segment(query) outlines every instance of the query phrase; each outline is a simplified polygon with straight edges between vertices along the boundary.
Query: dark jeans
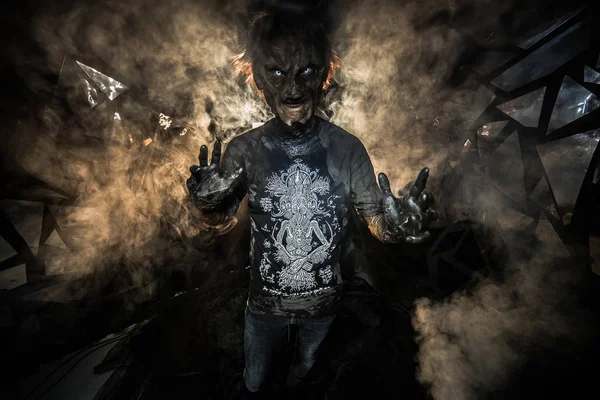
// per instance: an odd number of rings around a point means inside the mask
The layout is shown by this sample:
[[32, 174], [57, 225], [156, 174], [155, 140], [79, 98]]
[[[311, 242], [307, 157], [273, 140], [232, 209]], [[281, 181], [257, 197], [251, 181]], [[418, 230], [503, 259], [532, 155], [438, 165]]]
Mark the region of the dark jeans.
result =
[[244, 338], [245, 364], [244, 377], [247, 388], [250, 392], [256, 392], [263, 389], [272, 372], [274, 361], [277, 357], [278, 351], [290, 324], [296, 324], [298, 328], [297, 339], [297, 349], [288, 375], [287, 386], [293, 388], [300, 384], [315, 363], [320, 346], [327, 334], [331, 325], [335, 319], [335, 315], [326, 317], [314, 318], [307, 318], [285, 317], [255, 313], [246, 306]]

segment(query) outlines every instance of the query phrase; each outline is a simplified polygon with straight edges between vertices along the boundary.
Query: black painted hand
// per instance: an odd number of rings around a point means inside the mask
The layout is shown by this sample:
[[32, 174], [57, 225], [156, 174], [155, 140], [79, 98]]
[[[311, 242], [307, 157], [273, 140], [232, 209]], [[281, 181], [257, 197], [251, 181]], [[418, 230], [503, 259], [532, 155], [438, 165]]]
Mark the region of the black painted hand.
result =
[[238, 168], [230, 174], [225, 174], [220, 166], [221, 148], [221, 143], [218, 139], [214, 146], [210, 165], [208, 162], [208, 147], [204, 145], [200, 147], [199, 161], [200, 165], [194, 165], [190, 168], [191, 176], [187, 181], [187, 186], [193, 201], [200, 210], [205, 211], [211, 211], [216, 209], [231, 195], [241, 182], [242, 174], [242, 168]]
[[384, 173], [380, 173], [378, 177], [379, 183], [383, 193], [383, 205], [385, 222], [392, 235], [400, 237], [410, 243], [420, 243], [429, 238], [428, 224], [437, 218], [437, 213], [429, 207], [433, 202], [433, 198], [431, 194], [424, 191], [429, 174], [429, 168], [423, 168], [408, 193], [398, 198], [392, 194], [389, 181], [387, 177]]

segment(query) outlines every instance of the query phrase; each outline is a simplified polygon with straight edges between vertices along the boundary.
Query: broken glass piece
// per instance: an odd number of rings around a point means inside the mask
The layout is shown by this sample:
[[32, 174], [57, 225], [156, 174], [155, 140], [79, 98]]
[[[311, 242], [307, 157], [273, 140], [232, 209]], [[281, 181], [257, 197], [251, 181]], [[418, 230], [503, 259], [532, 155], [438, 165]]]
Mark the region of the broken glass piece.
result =
[[477, 130], [478, 139], [483, 140], [490, 142], [495, 138], [508, 123], [510, 121], [499, 121], [495, 122], [491, 122], [487, 123]]
[[523, 49], [527, 49], [536, 43], [537, 43], [549, 34], [570, 20], [579, 11], [573, 11], [564, 13], [542, 24], [535, 24], [533, 29], [531, 29], [523, 35], [523, 39], [517, 41], [517, 46]]
[[56, 229], [54, 229], [44, 244], [48, 245], [65, 249], [67, 249], [67, 246], [59, 235]]
[[18, 254], [14, 248], [2, 237], [0, 235], [0, 262], [1, 262], [17, 254]]
[[50, 210], [62, 232], [69, 240], [69, 245], [76, 247], [88, 245], [91, 239], [90, 232], [92, 232], [99, 219], [99, 210], [91, 207], [77, 207], [69, 206], [47, 205]]
[[47, 187], [39, 185], [35, 185], [27, 188], [18, 192], [17, 198], [22, 199], [32, 200], [33, 199], [42, 201], [46, 200], [55, 199], [66, 199], [67, 197]]
[[595, 95], [569, 77], [565, 76], [558, 94], [552, 113], [547, 133], [548, 134], [566, 125], [596, 109], [600, 106], [600, 101]]
[[111, 101], [129, 89], [129, 87], [114, 79], [98, 71], [97, 70], [78, 61], [76, 62], [81, 68], [100, 89]]
[[593, 178], [593, 184], [597, 184], [600, 180], [600, 159], [596, 167]]
[[524, 210], [526, 210], [526, 198], [523, 165], [521, 157], [521, 150], [518, 132], [515, 130], [490, 156], [488, 164], [488, 172], [493, 184], [508, 197]]
[[509, 92], [520, 87], [545, 76], [553, 72], [584, 50], [588, 47], [590, 39], [591, 29], [591, 17], [573, 26], [550, 41], [537, 49], [495, 78], [490, 82], [495, 86], [504, 91]]
[[558, 219], [560, 219], [556, 206], [554, 198], [551, 192], [546, 178], [544, 176], [538, 183], [532, 192], [530, 198], [543, 208], [547, 210], [551, 214]]
[[76, 272], [81, 272], [80, 266], [73, 262], [75, 261], [73, 254], [66, 249], [60, 248], [56, 246], [49, 246], [45, 248], [44, 257], [45, 274], [48, 276], [51, 275], [64, 275]]
[[556, 200], [559, 212], [565, 225], [570, 223], [579, 192], [593, 155], [600, 139], [600, 128], [536, 146], [545, 170], [551, 190]]
[[543, 253], [555, 257], [563, 257], [568, 258], [570, 254], [560, 237], [550, 222], [543, 215], [538, 222], [535, 232], [535, 236], [542, 246]]
[[86, 79], [82, 79], [82, 80], [85, 85], [85, 91], [87, 100], [90, 105], [91, 108], [93, 108], [99, 103], [98, 94], [96, 88]]
[[473, 95], [471, 104], [465, 108], [464, 121], [467, 123], [464, 128], [469, 128], [480, 116], [491, 103], [492, 103], [496, 96], [493, 92], [483, 85], [480, 85]]
[[546, 88], [544, 87], [499, 105], [497, 108], [514, 119], [522, 125], [526, 127], [537, 127], [539, 120], [545, 92]]
[[491, 122], [487, 123], [481, 127], [477, 131], [477, 138], [479, 154], [483, 162], [487, 162], [487, 158], [492, 151], [494, 150], [493, 145], [494, 141], [498, 135], [502, 130], [507, 125], [509, 121], [499, 121], [495, 122]]
[[584, 81], [585, 83], [589, 83], [600, 84], [600, 73], [591, 68], [585, 65], [584, 70]]
[[516, 56], [516, 54], [507, 52], [495, 51], [485, 51], [478, 55], [478, 59], [471, 67], [474, 71], [482, 75], [487, 75], [493, 72], [500, 67], [508, 62]]
[[503, 231], [507, 232], [519, 231], [523, 231], [529, 226], [533, 223], [534, 219], [531, 217], [509, 207], [504, 207], [501, 211], [497, 216], [497, 220], [501, 227]]
[[0, 290], [10, 290], [18, 287], [28, 282], [27, 281], [26, 265], [22, 264], [15, 267], [10, 268], [0, 271]]
[[25, 240], [31, 249], [34, 255], [37, 255], [41, 234], [44, 207], [44, 203], [18, 200], [5, 200], [0, 201], [0, 207], [4, 213], [24, 240]]

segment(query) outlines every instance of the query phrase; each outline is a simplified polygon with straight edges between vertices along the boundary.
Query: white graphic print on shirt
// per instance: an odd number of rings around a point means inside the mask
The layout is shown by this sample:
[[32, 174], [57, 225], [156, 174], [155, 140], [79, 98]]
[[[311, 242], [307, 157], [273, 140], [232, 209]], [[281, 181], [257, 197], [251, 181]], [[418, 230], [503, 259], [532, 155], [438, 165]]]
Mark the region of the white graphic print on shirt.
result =
[[[272, 241], [267, 238], [263, 244], [264, 252], [259, 268], [263, 282], [267, 282], [276, 288], [263, 287], [264, 290], [272, 294], [288, 296], [304, 296], [322, 291], [332, 278], [331, 266], [323, 264], [330, 256], [335, 247], [333, 239], [341, 230], [335, 211], [335, 199], [340, 196], [330, 194], [330, 181], [328, 177], [318, 176], [318, 170], [312, 170], [298, 158], [288, 169], [277, 174], [273, 173], [267, 180], [266, 192], [270, 195], [259, 200], [263, 211], [270, 213], [273, 225], [270, 231]], [[270, 260], [279, 262], [283, 267], [279, 272], [272, 269]], [[320, 282], [317, 282], [317, 273]]]

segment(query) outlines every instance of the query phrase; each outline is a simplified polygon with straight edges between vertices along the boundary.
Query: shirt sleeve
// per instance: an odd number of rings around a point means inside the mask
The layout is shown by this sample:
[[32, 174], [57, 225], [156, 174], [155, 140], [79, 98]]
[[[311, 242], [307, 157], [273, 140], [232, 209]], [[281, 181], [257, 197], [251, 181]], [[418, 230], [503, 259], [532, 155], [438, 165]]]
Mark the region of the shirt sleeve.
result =
[[242, 169], [242, 179], [239, 186], [235, 188], [232, 197], [226, 204], [226, 211], [228, 215], [234, 215], [241, 201], [244, 197], [247, 191], [247, 178], [246, 163], [244, 157], [244, 153], [243, 145], [239, 139], [234, 138], [226, 147], [221, 159], [221, 169], [225, 176], [230, 176], [237, 169], [241, 167]]
[[350, 193], [352, 203], [360, 216], [373, 216], [381, 213], [381, 191], [376, 181], [374, 170], [371, 160], [363, 144], [359, 141], [353, 148], [351, 166], [351, 189]]

